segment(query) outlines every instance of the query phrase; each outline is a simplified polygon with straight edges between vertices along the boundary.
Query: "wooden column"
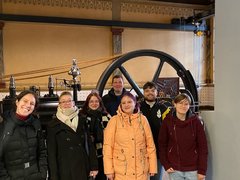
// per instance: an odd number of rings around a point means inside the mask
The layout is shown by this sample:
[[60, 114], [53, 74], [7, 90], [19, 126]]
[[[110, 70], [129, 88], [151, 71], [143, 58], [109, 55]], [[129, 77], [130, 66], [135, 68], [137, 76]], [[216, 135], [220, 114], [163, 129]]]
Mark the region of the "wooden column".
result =
[[2, 77], [3, 79], [4, 72], [4, 68], [3, 53], [3, 32], [4, 22], [1, 22], [0, 20], [0, 88], [6, 88], [6, 84], [3, 80]]
[[213, 63], [214, 59], [214, 51], [213, 47], [215, 46], [214, 43], [214, 36], [213, 38], [214, 33], [215, 32], [213, 32], [215, 28], [214, 26], [215, 22], [214, 24], [214, 20], [212, 17], [208, 22], [208, 23], [210, 27], [210, 31], [208, 32], [207, 33], [207, 46], [206, 51], [207, 49], [207, 55], [206, 59], [207, 63], [206, 62], [206, 67], [205, 67], [207, 71], [206, 72], [206, 83], [209, 84], [213, 84], [214, 81], [213, 76], [214, 72], [214, 68], [212, 67], [214, 67]]
[[121, 19], [121, 0], [112, 0], [112, 20], [120, 21]]

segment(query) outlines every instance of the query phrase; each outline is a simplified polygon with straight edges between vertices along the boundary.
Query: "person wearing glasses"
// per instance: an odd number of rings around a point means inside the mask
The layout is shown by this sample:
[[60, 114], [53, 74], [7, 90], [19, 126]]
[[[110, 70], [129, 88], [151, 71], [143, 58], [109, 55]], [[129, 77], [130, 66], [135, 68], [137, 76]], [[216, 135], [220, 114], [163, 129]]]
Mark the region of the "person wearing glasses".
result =
[[206, 137], [203, 125], [198, 116], [190, 111], [191, 98], [187, 94], [183, 93], [176, 96], [173, 101], [174, 110], [167, 115], [163, 122], [160, 130], [159, 139], [159, 150], [160, 160], [171, 180], [204, 180], [206, 175], [208, 150]]
[[107, 113], [102, 101], [102, 100], [97, 91], [93, 91], [88, 95], [84, 104], [80, 112], [81, 114], [81, 118], [85, 121], [87, 126], [90, 133], [91, 138], [95, 146], [96, 150], [96, 155], [97, 153], [99, 171], [96, 177], [96, 180], [106, 180], [106, 177], [104, 173], [103, 166], [103, 156], [102, 152], [103, 144], [103, 134], [104, 130], [107, 125], [108, 122], [111, 117], [110, 114]]
[[47, 139], [49, 170], [49, 180], [87, 180], [90, 176], [95, 178], [98, 172], [98, 165], [97, 161], [96, 152], [93, 144], [84, 121], [82, 121], [79, 115], [79, 109], [76, 107], [71, 93], [67, 91], [61, 93], [59, 100], [59, 104], [57, 110], [56, 116], [49, 124], [47, 130]]

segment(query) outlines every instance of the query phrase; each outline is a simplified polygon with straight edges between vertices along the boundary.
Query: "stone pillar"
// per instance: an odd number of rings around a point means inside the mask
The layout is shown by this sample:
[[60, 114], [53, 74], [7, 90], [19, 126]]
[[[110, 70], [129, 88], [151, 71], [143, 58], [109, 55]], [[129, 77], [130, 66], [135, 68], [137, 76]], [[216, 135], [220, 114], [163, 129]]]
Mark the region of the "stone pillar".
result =
[[[122, 36], [123, 28], [116, 28], [112, 27], [111, 32], [112, 30], [112, 44], [113, 48], [112, 46], [113, 50], [112, 48], [113, 51], [113, 53], [112, 51], [113, 55], [121, 54], [122, 52]], [[113, 74], [113, 75], [120, 74], [121, 74], [120, 70], [118, 69], [116, 69]]]
[[[124, 29], [123, 28], [113, 27], [111, 28], [112, 36], [112, 54], [114, 55], [121, 54], [122, 52], [122, 33]], [[112, 20], [119, 21], [121, 20], [121, 0], [112, 0]], [[114, 71], [113, 75], [120, 74], [122, 73], [118, 69]]]
[[121, 54], [122, 52], [122, 33], [124, 29], [122, 28], [115, 28], [113, 27], [111, 28], [112, 36], [113, 52], [112, 51], [113, 55]]
[[2, 78], [3, 78], [4, 72], [4, 68], [3, 53], [3, 32], [4, 22], [1, 22], [0, 20], [0, 88], [4, 88], [6, 87], [6, 83], [4, 82]]

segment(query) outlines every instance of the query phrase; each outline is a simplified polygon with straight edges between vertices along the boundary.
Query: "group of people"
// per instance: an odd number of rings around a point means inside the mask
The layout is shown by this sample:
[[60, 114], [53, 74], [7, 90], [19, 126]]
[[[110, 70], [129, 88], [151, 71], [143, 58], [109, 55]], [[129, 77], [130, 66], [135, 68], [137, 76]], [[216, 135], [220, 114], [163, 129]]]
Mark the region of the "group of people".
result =
[[129, 92], [124, 88], [123, 76], [117, 75], [112, 78], [112, 88], [106, 95], [101, 98], [97, 92], [93, 91], [88, 95], [82, 108], [80, 109], [76, 106], [71, 93], [67, 91], [62, 92], [59, 98], [59, 103], [56, 114], [48, 125], [46, 139], [43, 135], [40, 122], [34, 113], [38, 103], [38, 98], [34, 92], [27, 90], [20, 93], [17, 97], [15, 104], [15, 108], [10, 112], [5, 112], [0, 121], [0, 180], [44, 180], [48, 177], [51, 180], [87, 180], [91, 178], [99, 180], [149, 180], [158, 180], [162, 179], [163, 170], [168, 175], [170, 180], [204, 180], [207, 168], [207, 157], [208, 151], [206, 138], [203, 125], [199, 119], [199, 117], [190, 110], [191, 100], [187, 94], [179, 94], [173, 101], [173, 108], [166, 107], [157, 97], [157, 87], [155, 83], [151, 82], [147, 82], [143, 87], [144, 100], [139, 103], [134, 95]]

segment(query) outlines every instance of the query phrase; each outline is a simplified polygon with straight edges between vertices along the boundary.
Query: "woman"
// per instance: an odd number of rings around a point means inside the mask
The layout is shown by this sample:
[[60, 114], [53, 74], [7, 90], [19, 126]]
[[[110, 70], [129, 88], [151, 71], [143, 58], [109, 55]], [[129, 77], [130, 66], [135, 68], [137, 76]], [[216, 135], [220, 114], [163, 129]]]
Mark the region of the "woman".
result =
[[2, 123], [0, 125], [0, 180], [12, 180], [19, 179], [30, 180], [45, 180], [47, 176], [47, 165], [46, 148], [43, 137], [41, 128], [41, 124], [39, 120], [34, 116], [32, 114], [36, 108], [38, 103], [38, 98], [36, 94], [31, 91], [27, 90], [20, 93], [17, 97], [15, 102], [16, 106], [13, 111], [4, 114]]
[[103, 151], [104, 167], [104, 171], [107, 176], [108, 180], [146, 180], [151, 176], [157, 173], [157, 164], [156, 151], [154, 143], [152, 134], [147, 119], [143, 115], [139, 113], [139, 108], [135, 98], [130, 92], [126, 92], [123, 96], [116, 115], [112, 117], [107, 126], [104, 132], [104, 142]]
[[49, 172], [50, 180], [87, 180], [89, 176], [95, 177], [97, 173], [97, 160], [95, 150], [85, 126], [85, 122], [80, 120], [79, 115], [79, 111], [74, 102], [72, 98], [72, 94], [66, 91], [62, 92], [59, 98], [59, 103], [57, 111], [56, 116], [53, 120], [49, 125], [47, 132], [48, 157], [49, 167]]
[[103, 158], [102, 154], [103, 140], [103, 131], [107, 124], [111, 116], [107, 113], [104, 106], [101, 98], [97, 92], [93, 92], [88, 95], [84, 104], [81, 111], [80, 112], [83, 119], [86, 123], [92, 140], [95, 146], [98, 160], [98, 169], [99, 171], [96, 177], [96, 180], [106, 180], [106, 176], [104, 175], [103, 166]]
[[190, 109], [191, 100], [188, 95], [183, 93], [176, 96], [173, 102], [175, 110], [167, 115], [162, 124], [159, 137], [160, 160], [163, 165], [165, 169], [169, 174], [171, 180], [204, 180], [207, 168], [207, 157], [208, 151], [206, 138], [203, 126], [201, 122], [196, 114], [191, 113]]

